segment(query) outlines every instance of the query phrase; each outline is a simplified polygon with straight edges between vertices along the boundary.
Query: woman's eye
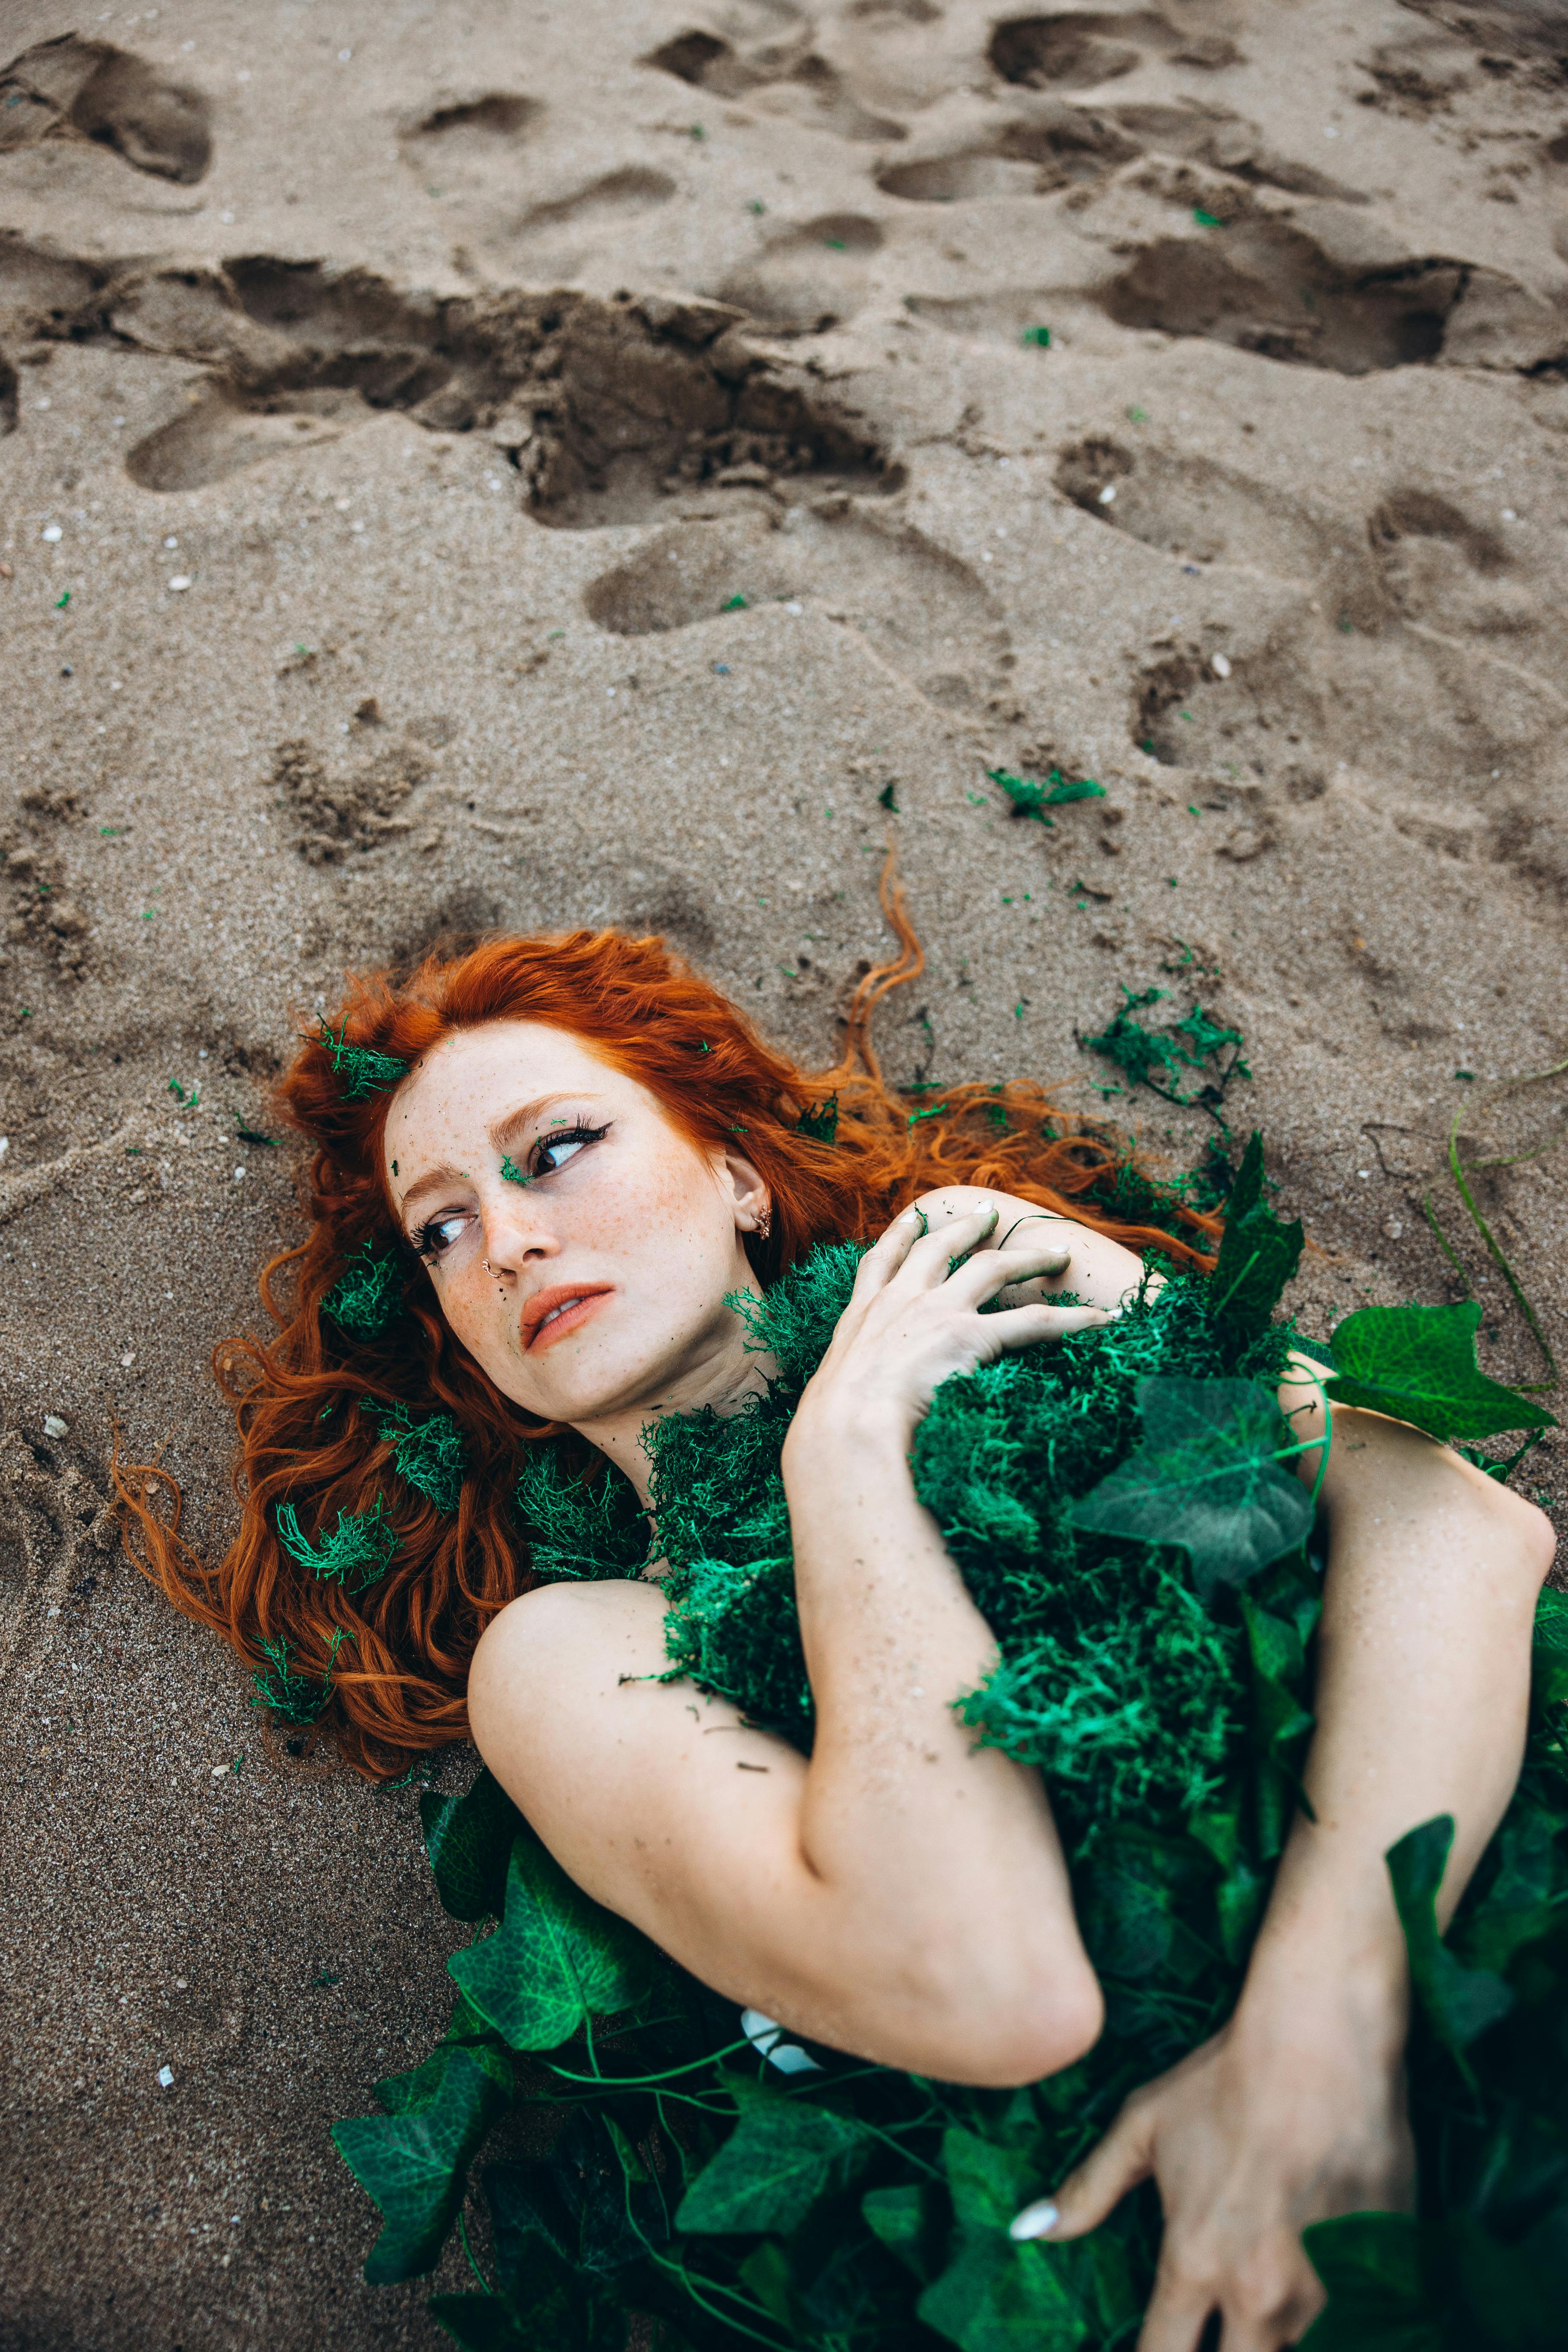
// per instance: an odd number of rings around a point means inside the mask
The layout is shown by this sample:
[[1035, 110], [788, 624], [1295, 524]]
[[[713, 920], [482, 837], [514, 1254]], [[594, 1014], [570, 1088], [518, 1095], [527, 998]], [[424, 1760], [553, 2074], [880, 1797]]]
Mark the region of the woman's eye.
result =
[[558, 1171], [586, 1145], [600, 1140], [608, 1131], [608, 1124], [595, 1129], [579, 1125], [541, 1138], [535, 1146], [531, 1158], [531, 1173], [536, 1177]]
[[458, 1214], [428, 1221], [416, 1235], [416, 1247], [422, 1256], [439, 1256], [455, 1242], [463, 1229], [466, 1220]]

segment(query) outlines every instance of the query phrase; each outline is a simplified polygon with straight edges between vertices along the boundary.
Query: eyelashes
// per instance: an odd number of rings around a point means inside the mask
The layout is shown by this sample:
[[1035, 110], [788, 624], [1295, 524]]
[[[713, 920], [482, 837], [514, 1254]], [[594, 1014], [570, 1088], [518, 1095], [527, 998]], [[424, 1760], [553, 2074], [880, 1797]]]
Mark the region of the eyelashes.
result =
[[561, 1130], [541, 1137], [532, 1147], [527, 1161], [529, 1181], [536, 1181], [539, 1177], [558, 1171], [555, 1167], [542, 1163], [546, 1155], [571, 1147], [571, 1157], [584, 1146], [600, 1141], [609, 1130], [609, 1121], [597, 1127], [580, 1122]]
[[[508, 1160], [503, 1161], [502, 1174], [526, 1186], [560, 1171], [585, 1146], [599, 1142], [610, 1130], [610, 1120], [596, 1126], [580, 1120], [540, 1136], [529, 1150], [521, 1181]], [[439, 1262], [452, 1246], [469, 1220], [469, 1212], [451, 1212], [435, 1217], [417, 1226], [408, 1239], [416, 1256], [427, 1264]]]

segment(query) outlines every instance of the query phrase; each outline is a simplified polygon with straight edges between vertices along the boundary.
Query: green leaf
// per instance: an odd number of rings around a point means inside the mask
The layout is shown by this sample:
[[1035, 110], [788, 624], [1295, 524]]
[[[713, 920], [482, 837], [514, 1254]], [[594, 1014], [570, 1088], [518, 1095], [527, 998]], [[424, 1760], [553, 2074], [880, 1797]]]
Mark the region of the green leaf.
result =
[[746, 2100], [735, 2130], [688, 2189], [676, 2216], [679, 2229], [721, 2234], [751, 2231], [790, 2232], [827, 2189], [843, 2188], [866, 2165], [877, 2146], [875, 2136], [853, 2119], [800, 2099], [769, 2095]]
[[426, 2273], [433, 2268], [463, 2199], [468, 2167], [492, 2126], [510, 2104], [510, 2087], [502, 2089], [492, 2068], [468, 2045], [445, 2043], [417, 2073], [422, 2080], [420, 2099], [398, 2114], [339, 2122], [331, 2134], [340, 2153], [384, 2216], [384, 2226], [363, 2268], [370, 2284], [386, 2284]]
[[959, 2236], [952, 2263], [920, 2299], [917, 2311], [923, 2323], [968, 2352], [1074, 2352], [1090, 2335], [1091, 2306], [1084, 2293], [1093, 2278], [1087, 2242], [1050, 2248], [1041, 2240], [1017, 2244], [1007, 2236], [1008, 2221], [1041, 2185], [1030, 2158], [954, 2127], [943, 2134], [942, 2151]]
[[637, 1929], [594, 1902], [574, 1885], [543, 1847], [520, 1834], [514, 1841], [509, 1864], [502, 1924], [496, 1934], [451, 1957], [447, 1969], [478, 2011], [493, 2024], [513, 2050], [550, 2050], [565, 2041], [592, 2015], [624, 2011], [637, 2001], [650, 1976], [653, 1949]]
[[1543, 1588], [1538, 1601], [1533, 1629], [1531, 1655], [1532, 1701], [1540, 1708], [1568, 1703], [1568, 1595], [1549, 1586]]
[[540, 2223], [521, 2168], [509, 2163], [487, 2166], [482, 2180], [490, 2214], [496, 2273], [505, 2299], [521, 2324], [520, 2340], [531, 2352], [624, 2352], [627, 2326], [626, 2313], [601, 2276], [578, 2267], [559, 2251]]
[[1336, 1376], [1326, 1386], [1331, 1401], [1372, 1409], [1406, 1422], [1436, 1437], [1479, 1438], [1507, 1431], [1557, 1425], [1543, 1407], [1483, 1375], [1475, 1363], [1474, 1341], [1483, 1311], [1477, 1301], [1440, 1306], [1369, 1307], [1355, 1311], [1339, 1323], [1331, 1340]]
[[461, 1798], [427, 1792], [420, 1798], [419, 1811], [427, 1853], [442, 1906], [451, 1916], [469, 1922], [502, 1914], [511, 1845], [522, 1824], [522, 1816], [495, 1778], [485, 1768]]
[[437, 2091], [449, 2052], [456, 2047], [465, 2048], [510, 2097], [514, 2080], [511, 2061], [498, 2033], [459, 1992], [455, 2002], [446, 2035], [417, 2069], [376, 2082], [374, 2094], [389, 2114], [403, 2115], [428, 2103]]
[[1224, 1235], [1211, 1283], [1215, 1307], [1229, 1323], [1248, 1333], [1259, 1332], [1268, 1325], [1282, 1292], [1295, 1272], [1304, 1244], [1304, 1230], [1299, 1219], [1287, 1225], [1275, 1215], [1265, 1198], [1263, 1150], [1260, 1133], [1253, 1131], [1230, 1195]]
[[1277, 1459], [1289, 1437], [1269, 1391], [1252, 1381], [1150, 1376], [1140, 1381], [1136, 1391], [1145, 1442], [1068, 1512], [1074, 1528], [1187, 1549], [1198, 1591], [1206, 1599], [1220, 1583], [1240, 1584], [1304, 1541], [1312, 1523], [1311, 1501], [1300, 1483]]
[[497, 2227], [539, 2230], [576, 2273], [609, 2273], [638, 2259], [670, 2235], [662, 2197], [633, 2147], [611, 2118], [585, 2106], [577, 2109], [554, 2142], [547, 2159], [491, 2166], [485, 2174], [485, 2187]]
[[986, 772], [990, 780], [999, 784], [1010, 799], [1016, 814], [1045, 822], [1044, 811], [1088, 799], [1106, 797], [1105, 788], [1093, 779], [1065, 780], [1058, 770], [1051, 769], [1044, 782], [1018, 777], [1001, 769]]
[[861, 2201], [862, 2216], [877, 2239], [924, 2284], [931, 2275], [924, 2243], [928, 2231], [927, 2195], [920, 2183], [868, 2190]]
[[426, 2307], [429, 2314], [466, 2352], [529, 2352], [537, 2337], [525, 2333], [508, 2300], [498, 2294], [469, 2293], [429, 2297]]
[[1411, 2216], [1390, 2212], [1358, 2213], [1308, 2227], [1303, 2233], [1303, 2245], [1331, 2300], [1301, 2342], [1300, 2352], [1444, 2352], [1447, 2339], [1438, 2314], [1430, 2308], [1423, 2290], [1420, 2224]]
[[1436, 1924], [1436, 1901], [1454, 1833], [1453, 1817], [1442, 1814], [1411, 1831], [1386, 1853], [1385, 1861], [1405, 1935], [1413, 1988], [1434, 2034], [1468, 2073], [1463, 2054], [1469, 2043], [1512, 2008], [1514, 1995], [1506, 1981], [1488, 1970], [1466, 1969], [1444, 1945]]

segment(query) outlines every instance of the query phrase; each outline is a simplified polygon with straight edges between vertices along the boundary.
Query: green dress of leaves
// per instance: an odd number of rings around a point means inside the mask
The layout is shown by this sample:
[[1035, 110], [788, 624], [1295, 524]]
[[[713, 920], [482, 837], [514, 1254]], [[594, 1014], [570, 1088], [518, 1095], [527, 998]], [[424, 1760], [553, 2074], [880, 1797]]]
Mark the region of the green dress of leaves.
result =
[[[493, 2286], [435, 2296], [433, 2314], [461, 2346], [625, 2352], [629, 2339], [687, 2351], [1111, 2352], [1134, 2342], [1159, 2252], [1158, 2200], [1144, 2188], [1084, 2242], [1014, 2243], [1006, 2223], [1086, 2153], [1125, 2096], [1211, 2034], [1231, 2011], [1294, 1808], [1309, 1735], [1321, 1570], [1308, 1549], [1313, 1514], [1276, 1390], [1294, 1335], [1270, 1319], [1301, 1243], [1267, 1207], [1256, 1138], [1238, 1177], [1216, 1271], [1147, 1284], [1117, 1321], [944, 1384], [912, 1448], [914, 1484], [997, 1636], [1001, 1664], [963, 1707], [978, 1738], [1044, 1769], [1069, 1859], [1079, 1920], [1107, 1999], [1107, 2030], [1068, 2073], [1010, 2094], [913, 2078], [818, 2048], [814, 2070], [782, 2073], [748, 2041], [737, 2013], [573, 1885], [486, 1772], [463, 1798], [426, 1795], [421, 1808], [439, 1896], [454, 1918], [496, 1924], [449, 1962], [459, 1991], [448, 2036], [415, 2073], [377, 2085], [384, 2115], [337, 2126], [337, 2144], [385, 2220], [365, 2274], [388, 2282], [428, 2273], [460, 2208], [468, 2170], [503, 2109], [545, 2101], [560, 2120], [550, 2153], [484, 2167]], [[1305, 2341], [1312, 2352], [1544, 2352], [1565, 2342], [1568, 2250], [1568, 1600], [1548, 1592], [1538, 1622], [1533, 1721], [1521, 1788], [1445, 1942], [1434, 1909], [1453, 1823], [1416, 1823], [1387, 1857], [1416, 1995], [1409, 2085], [1420, 2168], [1416, 2212], [1352, 2215], [1306, 2233], [1331, 2302]], [[665, 1419], [652, 1435], [653, 1503], [669, 1599], [668, 1667], [807, 1749], [813, 1708], [800, 1643], [778, 1454], [791, 1414], [847, 1296], [858, 1252], [818, 1250], [749, 1311], [780, 1377], [745, 1413]], [[1468, 1307], [1360, 1309], [1319, 1355], [1329, 1398], [1373, 1405], [1459, 1441], [1549, 1418], [1477, 1370]], [[628, 1484], [614, 1475], [585, 1486], [540, 1454], [519, 1492], [540, 1568], [556, 1577], [635, 1576], [647, 1560], [650, 1529]]]

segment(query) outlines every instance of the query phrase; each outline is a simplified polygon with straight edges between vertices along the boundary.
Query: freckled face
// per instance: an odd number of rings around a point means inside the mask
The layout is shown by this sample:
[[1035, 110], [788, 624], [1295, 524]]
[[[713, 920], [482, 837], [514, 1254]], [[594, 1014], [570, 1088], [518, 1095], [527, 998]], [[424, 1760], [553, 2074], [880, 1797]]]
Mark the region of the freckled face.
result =
[[383, 1148], [387, 1181], [405, 1235], [422, 1253], [440, 1309], [458, 1338], [506, 1396], [532, 1413], [576, 1424], [637, 1405], [656, 1406], [734, 1338], [725, 1292], [755, 1286], [742, 1239], [763, 1197], [753, 1170], [737, 1155], [700, 1151], [669, 1123], [652, 1093], [600, 1061], [571, 1034], [531, 1022], [498, 1022], [452, 1036], [421, 1060], [393, 1098]]

